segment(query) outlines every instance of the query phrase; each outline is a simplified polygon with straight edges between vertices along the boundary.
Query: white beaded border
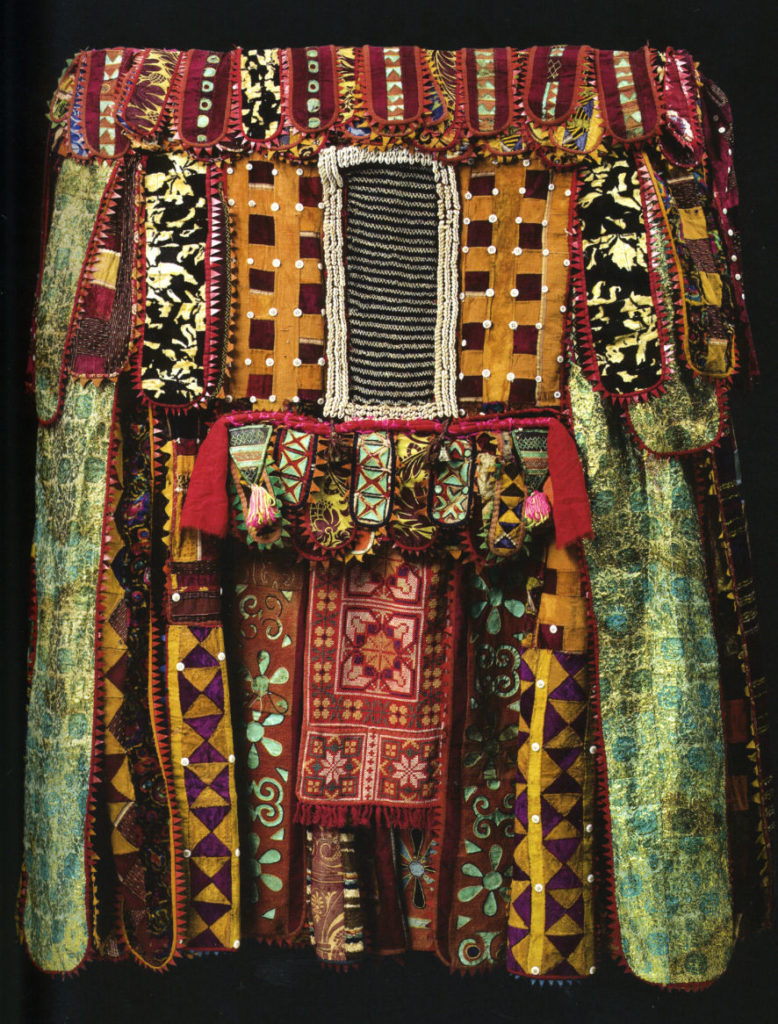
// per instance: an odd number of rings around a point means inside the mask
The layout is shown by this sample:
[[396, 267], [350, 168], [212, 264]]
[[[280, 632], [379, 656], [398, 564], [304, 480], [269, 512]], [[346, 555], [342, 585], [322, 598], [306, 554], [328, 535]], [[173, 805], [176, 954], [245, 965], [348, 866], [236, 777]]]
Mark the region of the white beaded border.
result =
[[[319, 155], [318, 168], [323, 190], [323, 253], [327, 273], [325, 303], [327, 322], [327, 374], [324, 415], [336, 418], [352, 418], [377, 416], [420, 417], [457, 415], [456, 388], [456, 332], [458, 317], [458, 263], [460, 206], [455, 168], [438, 162], [430, 155], [404, 149], [376, 152], [356, 147], [339, 148], [327, 146]], [[354, 404], [349, 399], [348, 351], [347, 347], [348, 329], [346, 313], [343, 221], [343, 180], [338, 169], [363, 163], [406, 164], [416, 163], [431, 166], [438, 196], [438, 226], [437, 313], [434, 338], [435, 352], [434, 401], [419, 405]]]

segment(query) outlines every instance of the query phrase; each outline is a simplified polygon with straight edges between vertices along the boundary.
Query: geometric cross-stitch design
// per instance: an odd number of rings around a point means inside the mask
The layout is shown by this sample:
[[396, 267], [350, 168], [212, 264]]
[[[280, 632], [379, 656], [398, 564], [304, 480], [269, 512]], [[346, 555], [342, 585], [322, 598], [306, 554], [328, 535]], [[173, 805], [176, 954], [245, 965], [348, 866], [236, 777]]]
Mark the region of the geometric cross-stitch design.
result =
[[518, 763], [515, 812], [516, 841], [508, 934], [508, 970], [518, 974], [546, 977], [575, 977], [594, 973], [594, 941], [592, 912], [593, 854], [593, 761], [586, 751], [588, 689], [586, 675], [586, 656], [530, 648], [522, 655]]
[[376, 431], [361, 433], [357, 436], [354, 483], [352, 493], [352, 506], [354, 518], [358, 525], [377, 528], [385, 524], [389, 516], [392, 487], [393, 465], [393, 448], [390, 434]]
[[463, 223], [460, 253], [460, 361], [457, 391], [459, 405], [467, 409], [485, 402], [499, 402], [510, 408], [560, 404], [560, 377], [569, 270], [568, 226], [571, 183], [570, 171], [551, 171], [535, 157], [515, 164], [495, 166], [481, 162], [460, 168], [460, 183]]
[[349, 819], [366, 823], [373, 818], [399, 824], [423, 824], [436, 799], [447, 745], [446, 726], [449, 713], [451, 653], [448, 607], [448, 575], [439, 562], [409, 563], [395, 550], [385, 549], [365, 564], [312, 566], [306, 648], [304, 717], [298, 780], [299, 816], [302, 820], [341, 824]]
[[321, 184], [315, 165], [296, 167], [255, 154], [226, 167], [226, 195], [234, 237], [239, 302], [226, 390], [233, 399], [250, 397], [254, 410], [277, 408], [285, 401], [317, 402], [322, 397], [324, 364], [323, 278], [321, 244]]

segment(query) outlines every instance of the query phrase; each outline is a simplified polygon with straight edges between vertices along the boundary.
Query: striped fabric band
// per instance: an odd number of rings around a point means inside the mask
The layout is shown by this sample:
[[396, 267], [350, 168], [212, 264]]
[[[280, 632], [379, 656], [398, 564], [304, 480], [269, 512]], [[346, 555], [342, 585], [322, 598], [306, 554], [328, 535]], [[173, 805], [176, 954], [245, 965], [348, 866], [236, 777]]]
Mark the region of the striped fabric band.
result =
[[379, 153], [332, 149], [322, 152], [319, 165], [324, 197], [324, 252], [327, 268], [328, 377], [325, 416], [415, 415], [455, 415], [456, 328], [458, 312], [457, 257], [459, 201], [452, 169], [433, 162], [428, 156], [406, 152]]

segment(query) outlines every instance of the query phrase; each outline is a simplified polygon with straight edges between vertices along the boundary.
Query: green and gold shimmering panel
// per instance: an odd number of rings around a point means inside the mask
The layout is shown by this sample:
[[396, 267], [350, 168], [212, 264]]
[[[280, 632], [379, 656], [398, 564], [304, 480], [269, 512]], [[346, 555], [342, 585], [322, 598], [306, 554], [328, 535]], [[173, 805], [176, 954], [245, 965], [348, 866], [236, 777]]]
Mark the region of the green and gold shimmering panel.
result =
[[603, 403], [575, 366], [570, 373], [570, 395], [576, 435], [591, 498], [594, 539], [585, 544], [599, 644], [599, 699], [608, 781], [616, 902], [623, 953], [632, 971], [645, 980], [661, 984], [700, 984], [716, 978], [725, 970], [734, 944], [725, 813], [725, 773], [717, 658], [698, 522], [692, 493], [680, 461], [638, 454], [629, 443], [621, 419]]
[[23, 925], [28, 951], [36, 964], [44, 970], [59, 972], [75, 970], [87, 955], [90, 939], [85, 829], [91, 775], [95, 679], [95, 618], [107, 468], [115, 385], [107, 383], [96, 387], [68, 389], [60, 421], [53, 428], [41, 427], [38, 435], [35, 548], [36, 552], [37, 641], [28, 712], [24, 854], [27, 883]]

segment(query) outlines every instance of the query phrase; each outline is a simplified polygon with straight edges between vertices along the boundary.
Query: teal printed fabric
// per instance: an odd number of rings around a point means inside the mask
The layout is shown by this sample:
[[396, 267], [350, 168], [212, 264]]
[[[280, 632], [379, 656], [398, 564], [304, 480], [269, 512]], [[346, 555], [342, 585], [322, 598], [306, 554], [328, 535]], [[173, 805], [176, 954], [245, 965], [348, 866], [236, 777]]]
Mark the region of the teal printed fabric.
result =
[[95, 618], [107, 469], [115, 385], [68, 388], [61, 419], [54, 427], [40, 427], [38, 438], [35, 542], [37, 601], [37, 641], [28, 712], [24, 853], [27, 887], [23, 926], [28, 951], [38, 966], [49, 971], [70, 971], [77, 967], [86, 955], [90, 940], [85, 843], [85, 830], [93, 740]]

